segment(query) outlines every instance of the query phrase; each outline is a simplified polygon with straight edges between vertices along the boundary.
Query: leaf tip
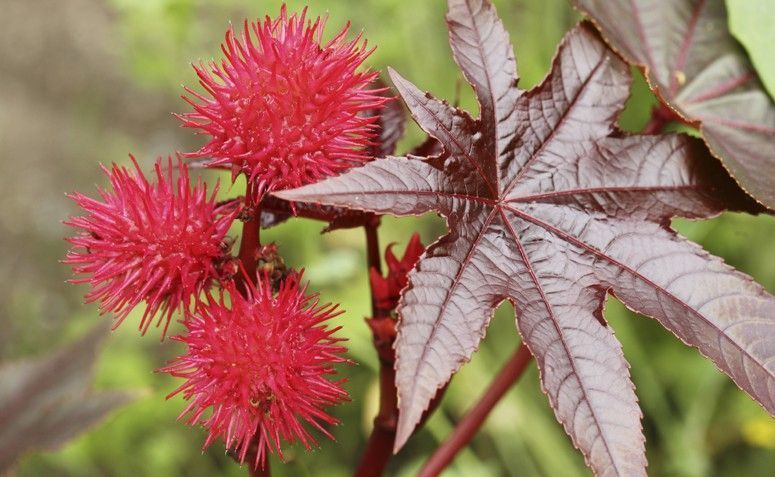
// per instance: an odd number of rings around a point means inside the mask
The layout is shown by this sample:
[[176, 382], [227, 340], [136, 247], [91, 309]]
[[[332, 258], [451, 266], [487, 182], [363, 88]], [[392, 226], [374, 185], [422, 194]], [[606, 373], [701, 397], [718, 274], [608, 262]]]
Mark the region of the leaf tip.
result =
[[393, 84], [397, 87], [399, 87], [399, 84], [405, 83], [406, 81], [396, 70], [391, 67], [387, 67], [388, 74]]
[[397, 427], [395, 440], [393, 450], [393, 454], [397, 454], [404, 446], [414, 431], [416, 424], [410, 424], [408, 420], [402, 419], [400, 413]]

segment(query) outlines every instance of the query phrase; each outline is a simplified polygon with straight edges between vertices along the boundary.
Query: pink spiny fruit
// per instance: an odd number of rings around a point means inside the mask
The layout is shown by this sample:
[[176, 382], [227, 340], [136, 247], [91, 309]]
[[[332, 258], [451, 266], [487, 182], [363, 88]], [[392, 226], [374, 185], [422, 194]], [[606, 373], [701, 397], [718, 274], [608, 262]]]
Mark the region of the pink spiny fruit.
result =
[[233, 205], [218, 205], [216, 201], [217, 185], [209, 196], [205, 185], [199, 179], [192, 189], [187, 166], [179, 158], [177, 181], [173, 179], [173, 161], [168, 158], [166, 173], [159, 158], [155, 165], [156, 184], [151, 184], [143, 174], [134, 157], [130, 155], [135, 171], [113, 164], [112, 169], [101, 166], [110, 181], [112, 190], [97, 189], [102, 200], [93, 199], [78, 193], [68, 195], [88, 214], [68, 219], [65, 224], [82, 231], [67, 240], [73, 245], [64, 262], [73, 266], [75, 277], [70, 282], [91, 284], [91, 289], [85, 297], [87, 303], [98, 301], [101, 313], [113, 312], [116, 320], [114, 328], [122, 322], [134, 307], [144, 301], [148, 304], [138, 325], [143, 335], [158, 314], [157, 326], [164, 322], [163, 337], [175, 310], [188, 310], [191, 302], [210, 286], [213, 280], [221, 278], [230, 264], [230, 243], [226, 235], [237, 211]]
[[367, 89], [378, 73], [357, 70], [374, 49], [368, 50], [360, 34], [352, 40], [346, 40], [349, 25], [328, 42], [322, 43], [325, 19], [307, 20], [305, 8], [300, 15], [288, 15], [284, 5], [279, 17], [274, 20], [267, 16], [263, 21], [244, 25], [241, 39], [236, 37], [232, 28], [228, 29], [222, 49], [226, 59], [219, 63], [195, 65], [194, 68], [209, 98], [185, 88], [192, 97], [182, 97], [194, 108], [193, 112], [178, 116], [184, 125], [211, 137], [200, 150], [186, 156], [209, 158], [208, 166], [230, 168], [234, 177], [243, 172], [248, 176], [251, 191], [259, 197], [267, 191], [296, 187], [316, 181], [372, 159], [364, 148], [372, 143], [378, 118], [372, 115], [389, 100], [381, 95], [385, 89]]
[[235, 449], [243, 463], [252, 445], [251, 456], [255, 451], [254, 467], [263, 466], [269, 451], [282, 457], [281, 442], [300, 442], [309, 450], [316, 442], [307, 429], [307, 425], [332, 438], [325, 426], [337, 424], [337, 420], [323, 410], [323, 406], [334, 405], [349, 398], [342, 386], [344, 380], [332, 381], [326, 378], [334, 373], [333, 364], [347, 362], [341, 355], [347, 349], [339, 344], [343, 340], [332, 335], [340, 328], [327, 329], [325, 322], [340, 314], [335, 305], [320, 305], [317, 295], [306, 295], [306, 287], [299, 286], [300, 274], [292, 273], [280, 285], [275, 295], [265, 276], [255, 286], [247, 278], [245, 295], [241, 294], [233, 282], [226, 283], [224, 288], [230, 299], [229, 305], [222, 290], [219, 298], [210, 297], [185, 324], [189, 333], [171, 338], [187, 344], [188, 352], [160, 370], [187, 381], [167, 397], [180, 393], [190, 402], [181, 415], [191, 426], [200, 423], [209, 431], [204, 448], [221, 438], [229, 449]]

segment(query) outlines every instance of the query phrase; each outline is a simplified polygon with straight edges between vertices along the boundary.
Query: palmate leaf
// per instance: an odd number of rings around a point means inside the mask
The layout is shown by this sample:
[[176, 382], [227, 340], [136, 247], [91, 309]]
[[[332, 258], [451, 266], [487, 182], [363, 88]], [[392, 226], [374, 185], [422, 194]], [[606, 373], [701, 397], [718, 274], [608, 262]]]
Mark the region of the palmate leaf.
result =
[[670, 217], [705, 218], [727, 209], [755, 211], [758, 206], [739, 190], [699, 140], [682, 135], [642, 136], [623, 133], [615, 124], [630, 90], [628, 67], [604, 45], [591, 26], [582, 23], [565, 37], [546, 80], [528, 93], [516, 88], [516, 64], [507, 34], [488, 0], [449, 0], [448, 24], [453, 55], [476, 94], [481, 109], [479, 120], [421, 91], [394, 72], [391, 77], [417, 123], [441, 143], [444, 153], [433, 157], [387, 157], [320, 183], [278, 193], [283, 199], [320, 203], [395, 215], [416, 215], [435, 210], [446, 218], [449, 232], [428, 249], [411, 274], [399, 307], [400, 323], [396, 347], [400, 415], [396, 448], [403, 446], [435, 393], [476, 350], [495, 308], [505, 299], [515, 304], [518, 331], [538, 362], [543, 387], [558, 418], [598, 475], [643, 475], [646, 463], [638, 404], [620, 346], [601, 315], [606, 292], [613, 293], [632, 309], [655, 318], [686, 343], [697, 347], [770, 412], [775, 412], [775, 299], [747, 277], [675, 233], [669, 226]]
[[744, 52], [729, 32], [725, 5], [723, 0], [572, 0], [580, 9], [589, 15], [600, 28], [606, 40], [628, 61], [642, 67], [654, 92], [685, 119], [698, 125], [705, 141], [743, 187], [768, 207], [775, 209], [775, 104], [763, 87]]

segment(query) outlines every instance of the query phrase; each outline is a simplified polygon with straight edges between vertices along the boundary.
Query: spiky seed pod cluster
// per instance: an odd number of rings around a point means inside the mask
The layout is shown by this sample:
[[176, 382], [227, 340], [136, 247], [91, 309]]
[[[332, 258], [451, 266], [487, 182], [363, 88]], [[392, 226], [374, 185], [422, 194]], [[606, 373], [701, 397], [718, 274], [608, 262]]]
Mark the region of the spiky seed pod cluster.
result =
[[[169, 396], [180, 394], [189, 402], [183, 413], [190, 424], [202, 424], [208, 431], [205, 447], [219, 439], [256, 467], [264, 464], [268, 453], [282, 455], [281, 444], [299, 442], [307, 448], [314, 446], [313, 428], [331, 438], [328, 427], [338, 422], [323, 409], [349, 398], [340, 381], [331, 377], [345, 350], [326, 322], [340, 313], [335, 306], [323, 305], [300, 284], [300, 273], [288, 272], [273, 246], [255, 243], [262, 271], [254, 284], [255, 270], [235, 276], [238, 266], [226, 234], [239, 213], [256, 208], [266, 192], [310, 183], [372, 159], [368, 152], [377, 126], [377, 114], [387, 100], [383, 88], [369, 86], [378, 74], [360, 68], [371, 52], [359, 35], [348, 41], [346, 27], [326, 43], [323, 39], [325, 19], [307, 20], [306, 11], [289, 16], [283, 5], [279, 17], [245, 25], [239, 39], [231, 28], [222, 47], [225, 58], [220, 64], [194, 66], [206, 94], [187, 89], [193, 112], [179, 116], [184, 125], [210, 137], [200, 150], [183, 156], [205, 158], [209, 166], [231, 169], [233, 177], [245, 173], [249, 185], [244, 201], [216, 202], [217, 185], [210, 194], [200, 179], [192, 185], [185, 163], [157, 160], [154, 180], [147, 179], [132, 156], [133, 169], [116, 166], [103, 169], [111, 184], [96, 200], [76, 192], [70, 196], [86, 213], [65, 223], [79, 230], [64, 261], [74, 268], [74, 282], [92, 285], [85, 300], [99, 303], [101, 313], [114, 313], [117, 327], [138, 304], [147, 303], [138, 327], [144, 334], [155, 319], [167, 330], [174, 312], [183, 310], [184, 333], [173, 338], [186, 344], [188, 351], [161, 370], [186, 381]], [[393, 293], [395, 256], [389, 255], [388, 289]]]
[[334, 373], [333, 364], [347, 362], [341, 355], [346, 351], [334, 334], [339, 328], [327, 328], [326, 321], [340, 314], [335, 305], [320, 305], [317, 295], [306, 295], [306, 287], [299, 285], [300, 275], [295, 273], [281, 281], [278, 292], [274, 294], [266, 276], [255, 285], [248, 279], [246, 291], [240, 293], [232, 282], [227, 284], [218, 298], [210, 297], [198, 307], [196, 313], [185, 322], [188, 333], [172, 338], [187, 344], [187, 353], [161, 370], [186, 380], [171, 396], [180, 393], [190, 402], [180, 417], [187, 416], [189, 424], [201, 423], [208, 431], [205, 447], [221, 438], [228, 448], [236, 450], [241, 461], [245, 460], [251, 445], [258, 445], [253, 465], [262, 466], [269, 452], [282, 456], [281, 443], [300, 442], [309, 450], [316, 442], [307, 427], [316, 429], [326, 436], [332, 437], [326, 427], [339, 422], [323, 410], [324, 406], [336, 404], [349, 398], [340, 381], [331, 381], [327, 378]]
[[279, 17], [245, 25], [239, 39], [231, 27], [221, 48], [226, 58], [219, 63], [194, 66], [205, 95], [188, 88], [189, 97], [183, 97], [193, 106], [193, 112], [178, 116], [186, 126], [210, 137], [202, 148], [187, 156], [209, 158], [209, 166], [230, 168], [234, 176], [244, 173], [248, 176], [252, 191], [260, 197], [264, 192], [295, 187], [316, 181], [372, 159], [365, 149], [372, 141], [377, 120], [374, 114], [389, 100], [382, 95], [384, 89], [368, 89], [378, 73], [359, 69], [371, 52], [359, 35], [351, 40], [347, 39], [348, 25], [328, 42], [323, 41], [325, 19], [307, 20], [306, 9], [299, 15], [289, 15], [283, 5]]
[[79, 230], [79, 234], [67, 240], [73, 245], [64, 262], [74, 267], [73, 283], [87, 283], [92, 287], [85, 297], [87, 302], [99, 301], [100, 313], [114, 313], [117, 327], [136, 306], [144, 302], [148, 304], [138, 325], [143, 334], [157, 316], [157, 325], [164, 323], [164, 334], [175, 311], [188, 308], [193, 300], [224, 274], [223, 268], [230, 256], [230, 243], [225, 237], [236, 214], [235, 207], [216, 204], [217, 184], [208, 195], [207, 187], [200, 179], [192, 186], [187, 167], [180, 159], [175, 166], [170, 158], [165, 166], [160, 158], [155, 165], [155, 183], [151, 183], [142, 172], [135, 159], [131, 157], [134, 170], [113, 164], [111, 169], [101, 167], [110, 180], [110, 190], [99, 189], [100, 199], [94, 199], [79, 193], [69, 195], [87, 214], [69, 219], [66, 224]]

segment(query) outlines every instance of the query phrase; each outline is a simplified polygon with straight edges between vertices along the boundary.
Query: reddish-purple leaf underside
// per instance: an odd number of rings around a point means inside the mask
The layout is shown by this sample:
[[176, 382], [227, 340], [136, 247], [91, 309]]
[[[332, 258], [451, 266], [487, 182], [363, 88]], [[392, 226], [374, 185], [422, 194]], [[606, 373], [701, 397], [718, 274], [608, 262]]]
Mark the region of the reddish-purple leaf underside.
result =
[[563, 41], [546, 80], [528, 93], [516, 88], [516, 64], [506, 32], [489, 0], [449, 0], [448, 24], [453, 55], [475, 92], [481, 109], [478, 120], [421, 90], [394, 72], [391, 77], [417, 123], [443, 146], [443, 154], [430, 157], [386, 157], [323, 182], [276, 194], [288, 200], [320, 203], [395, 215], [414, 215], [435, 211], [446, 217], [449, 233], [430, 246], [411, 274], [399, 307], [400, 323], [396, 347], [400, 415], [395, 449], [404, 445], [434, 395], [476, 350], [496, 307], [505, 299], [514, 304], [519, 332], [538, 362], [543, 387], [560, 422], [597, 475], [644, 475], [646, 463], [639, 409], [621, 347], [601, 316], [605, 295], [611, 291], [631, 309], [653, 317], [687, 343], [698, 348], [770, 412], [775, 412], [775, 299], [749, 278], [675, 233], [669, 226], [671, 217], [705, 218], [727, 209], [754, 210], [758, 207], [737, 188], [700, 141], [684, 135], [645, 136], [625, 134], [615, 124], [629, 93], [630, 79], [627, 66], [603, 44], [591, 26], [583, 24], [572, 30]]
[[624, 56], [626, 60], [639, 66], [644, 70], [652, 88], [665, 103], [687, 120], [698, 125], [705, 141], [745, 189], [770, 208], [775, 208], [775, 103], [763, 87], [745, 53], [729, 32], [725, 4], [723, 0], [572, 0], [576, 5], [594, 20], [611, 46]]
[[0, 450], [0, 475], [9, 470], [19, 457], [30, 451], [55, 448], [101, 421], [111, 411], [131, 401], [133, 397], [130, 393], [118, 391], [89, 392], [98, 347], [107, 334], [107, 327], [100, 325], [77, 342], [34, 359], [4, 364], [0, 371]]

